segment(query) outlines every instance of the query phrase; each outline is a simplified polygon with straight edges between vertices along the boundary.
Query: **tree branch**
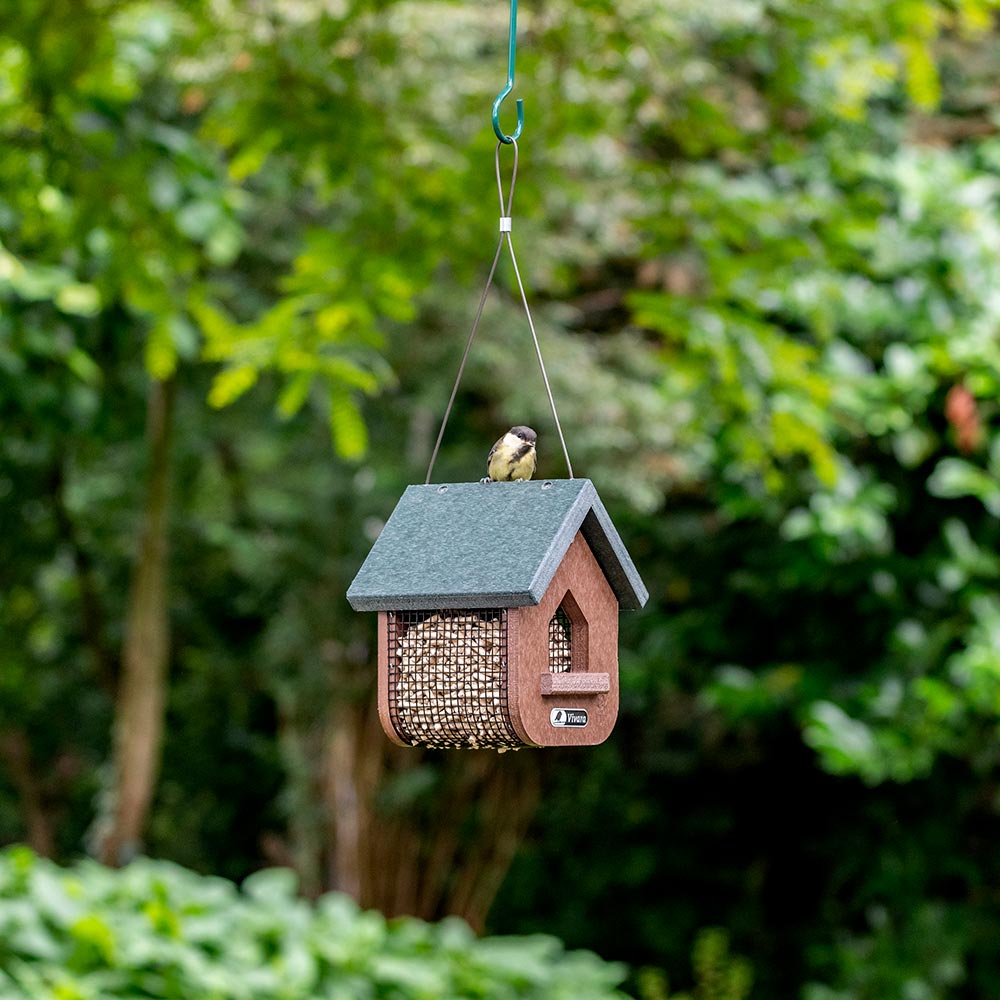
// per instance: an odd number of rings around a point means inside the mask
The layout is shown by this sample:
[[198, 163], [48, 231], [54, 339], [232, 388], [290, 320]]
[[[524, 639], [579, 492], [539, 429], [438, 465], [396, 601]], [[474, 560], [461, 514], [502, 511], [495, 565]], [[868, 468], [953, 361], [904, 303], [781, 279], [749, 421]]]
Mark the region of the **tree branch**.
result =
[[147, 428], [150, 463], [140, 542], [132, 578], [126, 618], [121, 682], [116, 706], [114, 758], [114, 810], [109, 829], [99, 850], [103, 861], [113, 865], [124, 863], [139, 850], [160, 765], [166, 696], [166, 676], [169, 648], [167, 595], [169, 464], [171, 447], [174, 382], [157, 380], [151, 383]]

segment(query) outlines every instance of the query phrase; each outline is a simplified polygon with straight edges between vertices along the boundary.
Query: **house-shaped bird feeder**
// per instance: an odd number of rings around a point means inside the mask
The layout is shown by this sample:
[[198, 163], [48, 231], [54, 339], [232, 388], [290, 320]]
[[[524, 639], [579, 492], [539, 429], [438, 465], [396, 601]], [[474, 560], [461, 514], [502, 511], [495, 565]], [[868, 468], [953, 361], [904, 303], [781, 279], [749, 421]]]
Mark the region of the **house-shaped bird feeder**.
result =
[[597, 744], [609, 737], [618, 712], [618, 608], [636, 609], [645, 605], [648, 594], [591, 481], [583, 479], [549, 481], [470, 483], [408, 487], [346, 594], [354, 610], [378, 612], [379, 714], [387, 736], [401, 745], [441, 748], [510, 748]]

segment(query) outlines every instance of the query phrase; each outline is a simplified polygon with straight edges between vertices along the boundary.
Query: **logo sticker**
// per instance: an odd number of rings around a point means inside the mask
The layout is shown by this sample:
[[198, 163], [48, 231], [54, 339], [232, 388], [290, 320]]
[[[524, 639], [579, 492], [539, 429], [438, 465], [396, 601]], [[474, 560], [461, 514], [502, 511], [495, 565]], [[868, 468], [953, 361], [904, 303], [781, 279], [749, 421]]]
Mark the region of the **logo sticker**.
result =
[[573, 727], [577, 728], [586, 726], [588, 722], [588, 712], [583, 709], [575, 709], [555, 708], [550, 711], [550, 724], [554, 727]]

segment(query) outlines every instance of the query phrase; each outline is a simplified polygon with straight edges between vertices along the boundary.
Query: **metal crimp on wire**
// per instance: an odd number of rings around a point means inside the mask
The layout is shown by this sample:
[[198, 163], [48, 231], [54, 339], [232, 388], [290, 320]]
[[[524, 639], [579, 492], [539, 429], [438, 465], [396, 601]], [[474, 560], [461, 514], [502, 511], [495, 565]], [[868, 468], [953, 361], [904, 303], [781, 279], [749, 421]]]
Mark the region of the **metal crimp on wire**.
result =
[[499, 220], [499, 233], [508, 233], [512, 231], [512, 218], [509, 216], [502, 216]]

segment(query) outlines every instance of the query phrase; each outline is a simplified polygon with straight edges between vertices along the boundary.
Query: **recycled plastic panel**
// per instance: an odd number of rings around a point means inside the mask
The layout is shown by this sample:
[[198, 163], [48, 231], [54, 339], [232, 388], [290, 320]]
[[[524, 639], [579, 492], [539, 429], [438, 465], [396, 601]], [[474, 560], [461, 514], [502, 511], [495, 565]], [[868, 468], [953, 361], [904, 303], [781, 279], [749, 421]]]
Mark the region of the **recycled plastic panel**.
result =
[[348, 599], [355, 610], [400, 610], [520, 607], [539, 603], [573, 540], [581, 531], [622, 607], [639, 608], [649, 596], [591, 481], [584, 479], [499, 483], [465, 483], [407, 487], [348, 591]]
[[[604, 741], [612, 731], [618, 713], [619, 699], [618, 660], [618, 601], [582, 533], [574, 539], [539, 606], [516, 609], [518, 638], [511, 657], [517, 668], [511, 683], [511, 719], [526, 743], [543, 746], [595, 745]], [[560, 607], [570, 616], [572, 631], [572, 671], [554, 674], [550, 672], [549, 630], [552, 619]], [[555, 728], [551, 723], [552, 713], [561, 709], [585, 710], [588, 722], [581, 728]], [[543, 695], [546, 686], [552, 693]]]

